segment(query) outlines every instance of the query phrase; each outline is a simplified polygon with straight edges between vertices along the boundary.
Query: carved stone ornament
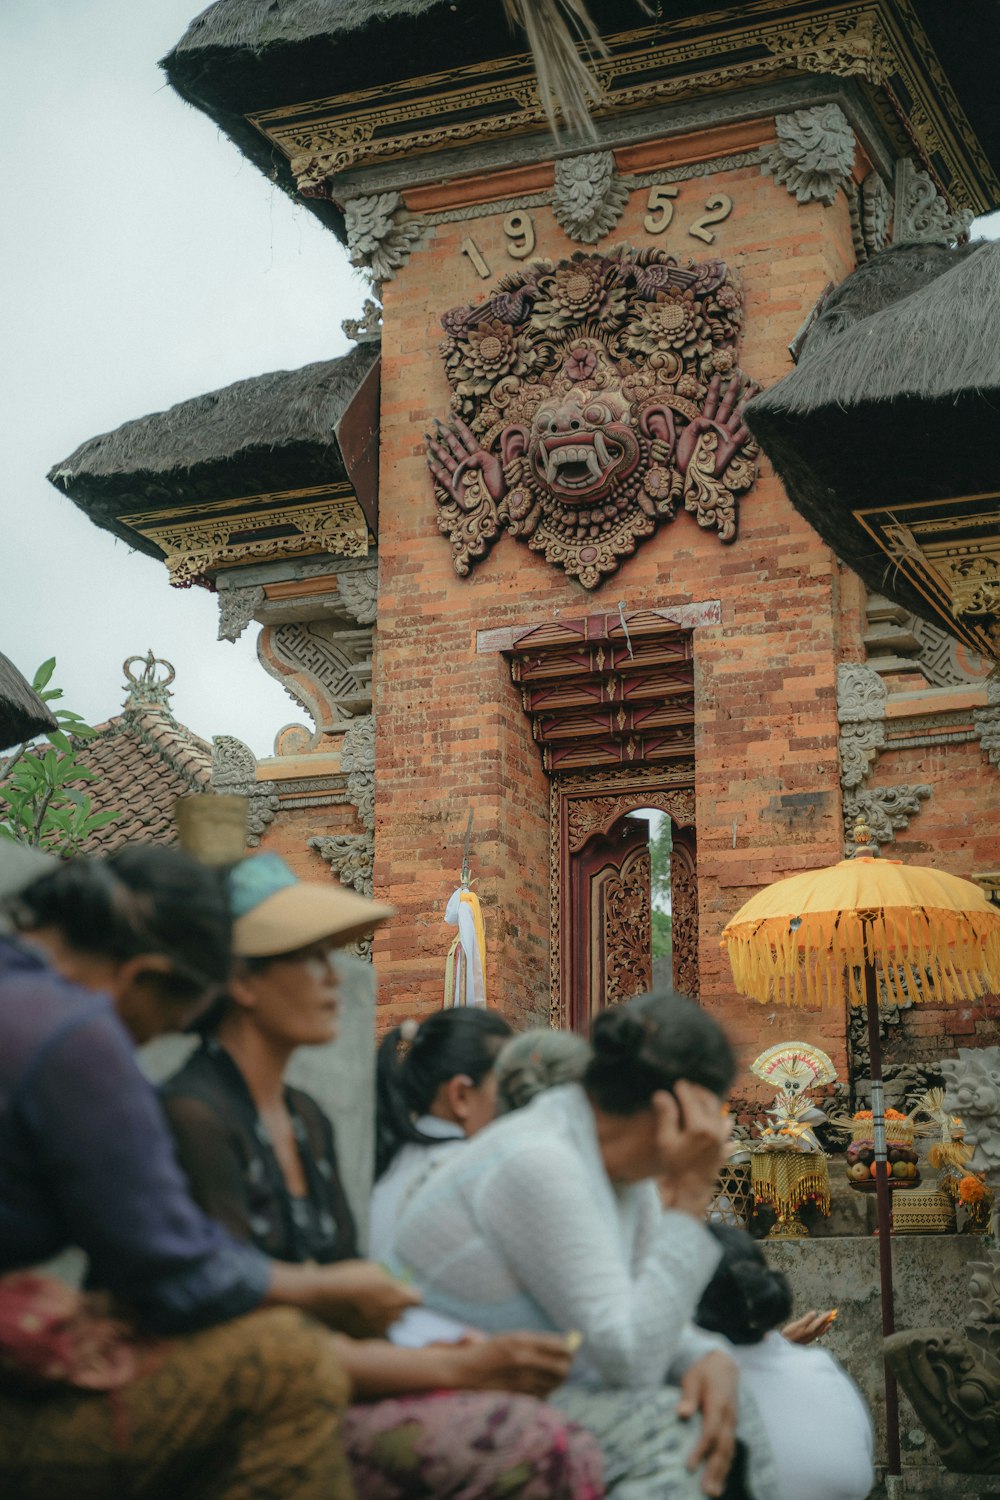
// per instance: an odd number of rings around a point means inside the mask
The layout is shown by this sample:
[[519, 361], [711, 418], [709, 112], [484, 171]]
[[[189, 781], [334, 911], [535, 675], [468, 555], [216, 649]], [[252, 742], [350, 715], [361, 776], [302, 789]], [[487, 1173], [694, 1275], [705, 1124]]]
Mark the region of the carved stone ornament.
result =
[[373, 834], [375, 826], [375, 796], [374, 779], [375, 757], [375, 721], [372, 715], [354, 720], [343, 736], [340, 756], [341, 770], [346, 776], [348, 800], [356, 807], [359, 820], [369, 834]]
[[311, 837], [308, 841], [309, 847], [315, 849], [329, 864], [341, 883], [368, 897], [373, 895], [374, 838], [370, 833], [360, 835], [320, 835]]
[[750, 393], [736, 362], [742, 303], [740, 289], [721, 260], [683, 266], [662, 250], [621, 248], [605, 256], [577, 254], [559, 264], [540, 260], [502, 279], [485, 303], [455, 308], [444, 314], [443, 358], [452, 393], [453, 418], [427, 439], [440, 528], [450, 539], [455, 570], [465, 577], [505, 529], [591, 590], [682, 507], [727, 543], [737, 535], [737, 497], [753, 485], [757, 450], [742, 422], [742, 404]]
[[940, 1067], [945, 1079], [945, 1109], [962, 1118], [965, 1142], [973, 1148], [974, 1153], [968, 1165], [971, 1171], [985, 1173], [987, 1183], [1000, 1191], [1000, 1047], [983, 1048], [959, 1048], [957, 1058], [942, 1059]]
[[570, 238], [585, 244], [593, 244], [608, 234], [617, 224], [628, 200], [629, 189], [616, 175], [614, 155], [611, 151], [600, 151], [558, 160], [555, 166], [555, 189], [552, 206], [555, 218]]
[[846, 853], [852, 856], [856, 848], [853, 839], [853, 831], [859, 817], [863, 816], [872, 836], [874, 848], [894, 842], [896, 832], [907, 828], [910, 820], [919, 813], [921, 801], [931, 797], [932, 787], [926, 784], [898, 784], [888, 788], [862, 789], [844, 795], [843, 812], [845, 831]]
[[859, 664], [841, 664], [837, 670], [837, 715], [840, 728], [839, 746], [842, 788], [846, 791], [854, 789], [867, 780], [879, 752], [885, 743], [885, 716], [887, 689], [881, 677], [870, 667]]
[[818, 201], [829, 206], [834, 203], [838, 189], [848, 181], [853, 167], [856, 145], [853, 130], [839, 106], [833, 102], [780, 115], [776, 119], [777, 142], [762, 153], [761, 170], [787, 189], [799, 203]]
[[265, 670], [279, 681], [295, 702], [310, 714], [316, 726], [316, 740], [344, 721], [369, 712], [371, 707], [372, 636], [369, 628], [352, 629], [332, 620], [294, 621], [264, 628], [258, 641], [258, 657]]
[[927, 1328], [895, 1334], [884, 1343], [886, 1357], [924, 1427], [936, 1443], [944, 1466], [953, 1472], [973, 1474], [994, 1474], [1000, 1471], [1000, 1360], [962, 1335], [946, 1328]]
[[929, 174], [918, 167], [911, 158], [903, 158], [896, 166], [893, 243], [920, 242], [953, 243], [968, 232], [974, 216], [971, 210], [963, 209], [953, 213]]
[[236, 642], [250, 623], [257, 611], [264, 602], [265, 596], [263, 588], [259, 586], [220, 588], [218, 593], [219, 617], [218, 639]]
[[988, 706], [977, 711], [974, 718], [974, 726], [979, 737], [981, 749], [991, 763], [1000, 770], [1000, 673], [995, 672], [988, 681]]
[[892, 216], [892, 198], [881, 176], [872, 170], [863, 180], [860, 191], [862, 210], [862, 230], [865, 248], [869, 256], [877, 254], [889, 244], [889, 229]]
[[341, 324], [342, 330], [347, 338], [357, 343], [377, 342], [381, 339], [383, 324], [383, 310], [380, 304], [369, 298], [364, 303], [361, 317], [357, 319], [344, 319]]
[[254, 754], [246, 744], [234, 736], [214, 736], [212, 744], [212, 786], [216, 792], [242, 795], [248, 797], [247, 842], [248, 847], [258, 847], [263, 832], [273, 820], [278, 807], [278, 797], [273, 792], [269, 783], [257, 781], [257, 763]]
[[377, 566], [338, 573], [338, 596], [344, 607], [360, 625], [371, 625], [375, 623], [377, 611], [378, 573]]
[[401, 221], [402, 198], [396, 191], [349, 199], [344, 208], [346, 233], [352, 264], [369, 266], [377, 282], [389, 280], [405, 262], [422, 232], [422, 225], [416, 220]]

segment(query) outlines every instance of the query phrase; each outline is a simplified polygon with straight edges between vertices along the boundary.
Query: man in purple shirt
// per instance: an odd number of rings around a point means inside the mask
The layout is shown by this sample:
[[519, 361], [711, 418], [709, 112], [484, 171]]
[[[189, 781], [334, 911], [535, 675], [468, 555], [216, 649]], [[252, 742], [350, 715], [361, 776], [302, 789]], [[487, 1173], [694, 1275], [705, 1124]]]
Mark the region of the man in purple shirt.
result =
[[415, 1296], [376, 1268], [357, 1262], [316, 1269], [275, 1263], [229, 1236], [192, 1204], [155, 1096], [134, 1060], [133, 1045], [187, 1024], [225, 983], [229, 960], [229, 921], [225, 894], [215, 874], [175, 851], [136, 846], [101, 864], [79, 861], [60, 866], [15, 897], [15, 923], [42, 943], [58, 973], [21, 941], [0, 936], [0, 1273], [31, 1265], [74, 1245], [88, 1254], [89, 1282], [127, 1306], [140, 1329], [167, 1337], [152, 1350], [148, 1367], [114, 1397], [62, 1385], [27, 1392], [0, 1366], [0, 1492], [23, 1500], [184, 1494], [186, 1500], [245, 1500], [264, 1495], [302, 1500], [350, 1500], [353, 1490], [337, 1444], [337, 1421], [350, 1392], [329, 1336], [302, 1311], [335, 1325], [348, 1316], [380, 1333]]

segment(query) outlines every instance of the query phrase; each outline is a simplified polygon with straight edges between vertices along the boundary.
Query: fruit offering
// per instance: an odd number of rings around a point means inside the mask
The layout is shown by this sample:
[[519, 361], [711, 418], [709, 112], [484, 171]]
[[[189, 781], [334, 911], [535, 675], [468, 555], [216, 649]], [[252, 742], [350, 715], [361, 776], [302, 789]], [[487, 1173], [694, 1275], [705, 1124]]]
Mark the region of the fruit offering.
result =
[[[918, 1163], [918, 1154], [912, 1146], [902, 1143], [888, 1142], [887, 1169], [893, 1186], [914, 1186], [921, 1181]], [[870, 1187], [874, 1184], [876, 1173], [874, 1142], [869, 1140], [853, 1140], [847, 1149], [846, 1157], [847, 1174], [852, 1186]]]

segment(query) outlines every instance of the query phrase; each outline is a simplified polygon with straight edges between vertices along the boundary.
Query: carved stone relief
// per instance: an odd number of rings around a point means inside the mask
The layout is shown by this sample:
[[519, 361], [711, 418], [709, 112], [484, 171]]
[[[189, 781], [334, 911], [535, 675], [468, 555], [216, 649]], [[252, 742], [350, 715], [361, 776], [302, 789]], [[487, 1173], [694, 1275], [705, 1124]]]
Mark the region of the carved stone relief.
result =
[[413, 219], [403, 220], [400, 216], [403, 206], [401, 195], [396, 192], [386, 192], [370, 196], [352, 198], [344, 204], [345, 225], [352, 264], [369, 266], [377, 283], [391, 279], [407, 259], [422, 231], [420, 222]]
[[829, 206], [835, 202], [837, 190], [848, 182], [853, 166], [856, 145], [853, 131], [839, 104], [827, 103], [776, 117], [777, 142], [761, 154], [761, 170], [787, 189], [799, 203], [818, 201]]
[[258, 643], [258, 657], [265, 670], [279, 681], [293, 699], [311, 715], [317, 728], [313, 744], [336, 726], [371, 710], [372, 634], [370, 629], [346, 629], [331, 620], [289, 622], [263, 628]]
[[356, 343], [378, 342], [381, 338], [383, 313], [381, 305], [370, 298], [365, 300], [360, 319], [342, 319], [341, 328], [346, 337]]
[[846, 186], [850, 204], [852, 236], [856, 257], [859, 264], [883, 250], [889, 242], [889, 228], [892, 217], [892, 198], [880, 174], [873, 169], [864, 179], [859, 189], [850, 181]]
[[373, 625], [377, 618], [378, 569], [376, 565], [352, 571], [344, 571], [338, 575], [339, 598], [344, 607], [360, 625]]
[[375, 758], [375, 722], [372, 714], [354, 720], [343, 735], [340, 754], [341, 768], [346, 777], [348, 799], [356, 807], [359, 820], [368, 833], [373, 835], [375, 826], [375, 791], [374, 780]]
[[974, 217], [972, 210], [962, 209], [953, 213], [929, 174], [909, 158], [903, 158], [896, 167], [893, 243], [922, 241], [953, 243], [967, 233]]
[[858, 816], [863, 814], [872, 834], [875, 849], [894, 841], [896, 832], [907, 827], [910, 819], [919, 812], [921, 801], [931, 796], [932, 788], [925, 784], [872, 788], [865, 787], [880, 752], [885, 746], [885, 713], [888, 694], [884, 681], [873, 667], [862, 664], [840, 664], [837, 671], [837, 706], [838, 710], [840, 774], [846, 855], [855, 853], [853, 833]]
[[995, 672], [990, 678], [988, 684], [988, 706], [979, 710], [976, 714], [974, 722], [982, 750], [992, 764], [1000, 771], [1000, 674]]
[[552, 205], [555, 218], [570, 238], [585, 244], [596, 243], [613, 229], [622, 215], [629, 196], [628, 187], [616, 175], [614, 154], [608, 150], [557, 160], [555, 167], [555, 188]]
[[218, 639], [236, 643], [264, 601], [264, 589], [259, 586], [220, 588], [218, 592], [219, 620]]
[[369, 897], [373, 896], [373, 876], [374, 840], [370, 833], [359, 835], [321, 835], [311, 837], [308, 841], [309, 847], [315, 849], [329, 865], [343, 885], [353, 888], [361, 894]]
[[728, 543], [737, 537], [737, 497], [753, 485], [757, 451], [742, 424], [741, 405], [747, 391], [736, 360], [743, 305], [740, 289], [721, 261], [682, 265], [662, 250], [625, 248], [606, 256], [577, 254], [565, 262], [537, 261], [502, 279], [484, 303], [451, 309], [443, 315], [445, 369], [453, 391], [453, 418], [426, 439], [437, 501], [439, 527], [450, 539], [456, 572], [465, 577], [505, 529], [588, 588], [594, 588], [680, 507]]
[[258, 847], [263, 832], [273, 820], [279, 804], [271, 784], [257, 780], [257, 763], [254, 754], [246, 744], [235, 737], [222, 735], [214, 737], [212, 747], [212, 787], [217, 792], [246, 796], [249, 801], [247, 829], [247, 847]]
[[869, 594], [866, 605], [867, 625], [865, 647], [871, 667], [880, 672], [895, 672], [917, 667], [931, 686], [980, 685], [990, 670], [982, 658], [973, 654], [965, 644], [939, 626], [910, 613], [902, 606], [877, 594]]

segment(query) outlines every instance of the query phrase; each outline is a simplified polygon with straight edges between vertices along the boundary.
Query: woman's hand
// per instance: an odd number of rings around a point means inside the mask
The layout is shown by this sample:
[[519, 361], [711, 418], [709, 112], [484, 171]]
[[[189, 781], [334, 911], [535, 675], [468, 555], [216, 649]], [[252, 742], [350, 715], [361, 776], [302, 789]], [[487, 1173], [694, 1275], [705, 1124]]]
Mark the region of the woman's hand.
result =
[[320, 1267], [300, 1267], [275, 1263], [268, 1301], [295, 1305], [336, 1329], [357, 1338], [382, 1337], [407, 1309], [422, 1303], [420, 1293], [395, 1278], [377, 1264], [360, 1260], [351, 1260]]
[[660, 1165], [660, 1193], [664, 1205], [703, 1217], [711, 1201], [719, 1172], [726, 1159], [731, 1132], [729, 1114], [716, 1095], [704, 1087], [680, 1079], [672, 1092], [660, 1091], [653, 1095], [652, 1104], [656, 1117], [656, 1147]]
[[677, 1415], [684, 1420], [700, 1412], [702, 1419], [701, 1436], [688, 1458], [686, 1467], [692, 1472], [704, 1463], [701, 1486], [706, 1496], [721, 1496], [735, 1452], [739, 1371], [735, 1361], [723, 1351], [717, 1351], [704, 1356], [689, 1367], [681, 1381], [681, 1398], [677, 1408]]
[[448, 1354], [452, 1372], [451, 1385], [457, 1389], [497, 1389], [544, 1398], [567, 1379], [573, 1356], [566, 1338], [556, 1334], [508, 1333], [473, 1342], [453, 1345]]

